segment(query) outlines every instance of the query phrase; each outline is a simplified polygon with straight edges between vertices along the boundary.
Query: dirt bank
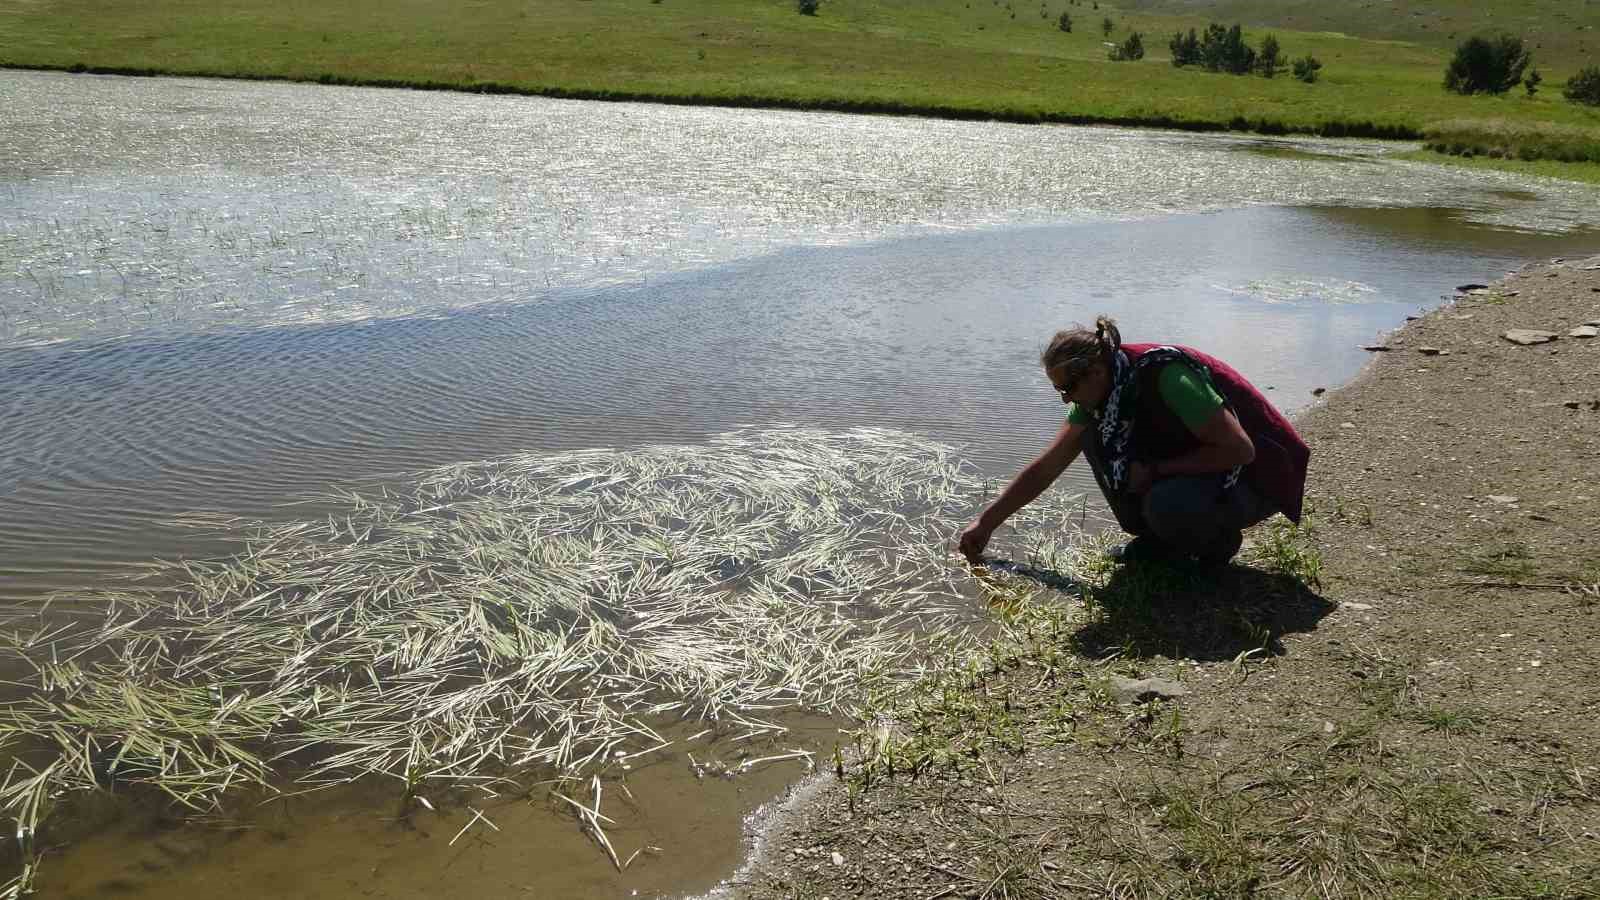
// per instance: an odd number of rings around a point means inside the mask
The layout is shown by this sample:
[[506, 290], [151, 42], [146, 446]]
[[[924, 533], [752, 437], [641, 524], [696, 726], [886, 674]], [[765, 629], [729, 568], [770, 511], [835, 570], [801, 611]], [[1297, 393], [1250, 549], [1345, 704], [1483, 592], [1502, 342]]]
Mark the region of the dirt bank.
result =
[[[780, 820], [728, 892], [746, 897], [1379, 896], [1600, 897], [1600, 358], [1600, 340], [1568, 336], [1584, 322], [1600, 322], [1600, 257], [1532, 266], [1430, 313], [1390, 336], [1365, 373], [1301, 417], [1313, 453], [1311, 530], [1255, 534], [1253, 562], [1213, 577], [1176, 572], [1141, 574], [1091, 565], [1089, 604], [1038, 586], [1006, 586], [1029, 603], [1006, 641], [981, 665], [896, 699], [898, 729], [863, 741], [862, 755]], [[1526, 347], [1503, 338], [1511, 328], [1553, 331], [1559, 339]], [[1158, 677], [1169, 683], [1122, 691], [1124, 677]]]

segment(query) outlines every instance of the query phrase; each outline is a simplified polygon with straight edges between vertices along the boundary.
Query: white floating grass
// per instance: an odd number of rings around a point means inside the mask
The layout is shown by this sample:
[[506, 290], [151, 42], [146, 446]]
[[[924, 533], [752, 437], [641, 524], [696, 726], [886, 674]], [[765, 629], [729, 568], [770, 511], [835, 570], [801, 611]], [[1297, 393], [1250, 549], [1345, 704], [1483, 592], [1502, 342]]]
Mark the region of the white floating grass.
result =
[[[935, 643], [961, 642], [972, 607], [956, 594], [947, 547], [980, 494], [980, 483], [945, 447], [899, 432], [865, 428], [842, 432], [777, 427], [722, 435], [705, 446], [518, 456], [420, 473], [408, 491], [349, 497], [341, 517], [260, 527], [244, 551], [229, 560], [167, 564], [151, 571], [177, 586], [111, 592], [89, 598], [106, 612], [98, 621], [16, 620], [0, 636], [0, 651], [27, 664], [29, 694], [0, 709], [0, 738], [55, 758], [37, 771], [14, 766], [0, 785], [0, 804], [31, 836], [56, 800], [78, 791], [144, 784], [197, 811], [213, 811], [227, 791], [341, 784], [372, 776], [395, 778], [412, 798], [423, 779], [460, 783], [531, 782], [543, 772], [577, 774], [660, 750], [671, 743], [651, 726], [667, 716], [711, 724], [679, 744], [717, 736], [738, 741], [784, 731], [770, 716], [788, 708], [840, 714], [855, 703], [863, 681], [914, 673]], [[620, 870], [601, 828], [596, 781], [587, 822]]]

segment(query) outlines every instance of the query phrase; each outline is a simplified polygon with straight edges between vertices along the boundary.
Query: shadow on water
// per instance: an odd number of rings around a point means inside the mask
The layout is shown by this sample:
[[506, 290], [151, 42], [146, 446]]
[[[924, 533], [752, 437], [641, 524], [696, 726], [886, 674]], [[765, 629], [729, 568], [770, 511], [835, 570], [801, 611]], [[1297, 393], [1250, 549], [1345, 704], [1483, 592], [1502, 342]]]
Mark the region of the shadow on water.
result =
[[1332, 153], [1317, 152], [1293, 146], [1270, 142], [1241, 144], [1236, 151], [1270, 158], [1287, 160], [1341, 163], [1363, 165], [1375, 165], [1378, 161], [1358, 156]]
[[1336, 606], [1296, 578], [1237, 564], [1213, 571], [1161, 562], [1117, 566], [1104, 586], [1096, 588], [1055, 571], [998, 559], [985, 562], [989, 569], [1032, 580], [1045, 587], [1078, 595], [1089, 608], [1091, 616], [1072, 637], [1075, 652], [1087, 658], [1146, 658], [1155, 656], [1211, 662], [1232, 660], [1256, 650], [1272, 657], [1285, 654], [1282, 635], [1311, 632]]
[[[1497, 259], [1508, 265], [1514, 261], [1588, 252], [1600, 237], [1600, 230], [1582, 227], [1560, 235], [1489, 225], [1471, 221], [1477, 205], [1465, 203], [1458, 206], [1383, 208], [1333, 206], [1309, 207], [1306, 213], [1324, 224], [1328, 235], [1338, 235], [1359, 246], [1364, 242], [1374, 252], [1396, 252], [1403, 259], [1412, 254], [1436, 253], [1448, 247], [1451, 252], [1468, 253], [1480, 260]], [[1507, 190], [1491, 192], [1507, 202], [1524, 202], [1535, 194]]]

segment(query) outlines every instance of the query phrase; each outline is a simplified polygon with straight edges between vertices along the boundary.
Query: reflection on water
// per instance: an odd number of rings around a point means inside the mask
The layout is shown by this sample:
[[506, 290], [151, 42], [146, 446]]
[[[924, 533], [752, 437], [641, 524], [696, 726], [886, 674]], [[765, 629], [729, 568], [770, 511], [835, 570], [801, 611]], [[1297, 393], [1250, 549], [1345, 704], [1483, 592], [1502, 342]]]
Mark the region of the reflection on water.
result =
[[[534, 302], [556, 291], [635, 281], [744, 259], [799, 245], [818, 246], [981, 226], [1098, 221], [1269, 204], [1459, 208], [1474, 221], [1557, 231], [1595, 220], [1597, 191], [1585, 186], [1382, 159], [1397, 145], [928, 120], [192, 80], [153, 80], [5, 71], [0, 82], [0, 346], [429, 314], [481, 305]], [[1531, 191], [1536, 201], [1509, 203], [1494, 191]]]

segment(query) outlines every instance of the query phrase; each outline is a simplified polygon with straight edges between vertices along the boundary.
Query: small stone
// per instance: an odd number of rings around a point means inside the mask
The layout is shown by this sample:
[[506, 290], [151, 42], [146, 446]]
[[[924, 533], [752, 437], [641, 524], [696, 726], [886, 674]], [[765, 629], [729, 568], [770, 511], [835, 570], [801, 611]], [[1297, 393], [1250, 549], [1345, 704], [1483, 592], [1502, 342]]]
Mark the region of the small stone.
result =
[[1364, 345], [1361, 349], [1368, 352], [1386, 352], [1392, 350], [1390, 346], [1382, 344], [1372, 344], [1368, 345]]
[[1600, 337], [1600, 326], [1592, 325], [1585, 325], [1572, 329], [1568, 334], [1569, 337], [1584, 339], [1588, 339]]
[[1468, 292], [1478, 290], [1485, 290], [1488, 286], [1483, 284], [1475, 283], [1466, 283], [1468, 284], [1458, 285], [1456, 290], [1460, 292]]
[[1431, 346], [1422, 346], [1417, 349], [1422, 354], [1428, 356], [1436, 356], [1449, 353], [1448, 352]]
[[1312, 390], [1312, 394], [1319, 397], [1325, 394], [1327, 389], [1324, 387], [1319, 387]]
[[1488, 495], [1488, 499], [1496, 503], [1509, 504], [1518, 502], [1519, 498], [1512, 495]]
[[845, 863], [845, 857], [839, 852], [836, 851], [831, 853], [831, 861], [834, 866], [843, 866]]
[[1342, 422], [1339, 427], [1342, 429], [1354, 429], [1358, 426], [1351, 422]]
[[1344, 601], [1339, 604], [1341, 607], [1356, 610], [1369, 610], [1374, 609], [1372, 605], [1364, 603], [1349, 601]]
[[171, 860], [179, 863], [191, 861], [203, 855], [206, 850], [205, 845], [198, 840], [179, 836], [169, 836], [154, 841], [155, 848]]
[[1331, 734], [1335, 732], [1335, 725], [1330, 721], [1325, 721], [1323, 724], [1323, 729], [1324, 733]]
[[1152, 699], [1167, 699], [1188, 695], [1189, 689], [1176, 682], [1158, 678], [1134, 679], [1113, 675], [1110, 680], [1110, 688], [1119, 702], [1137, 702]]
[[1547, 343], [1557, 339], [1557, 335], [1553, 332], [1530, 329], [1512, 329], [1502, 334], [1503, 338], [1511, 342], [1522, 346], [1526, 346]]

